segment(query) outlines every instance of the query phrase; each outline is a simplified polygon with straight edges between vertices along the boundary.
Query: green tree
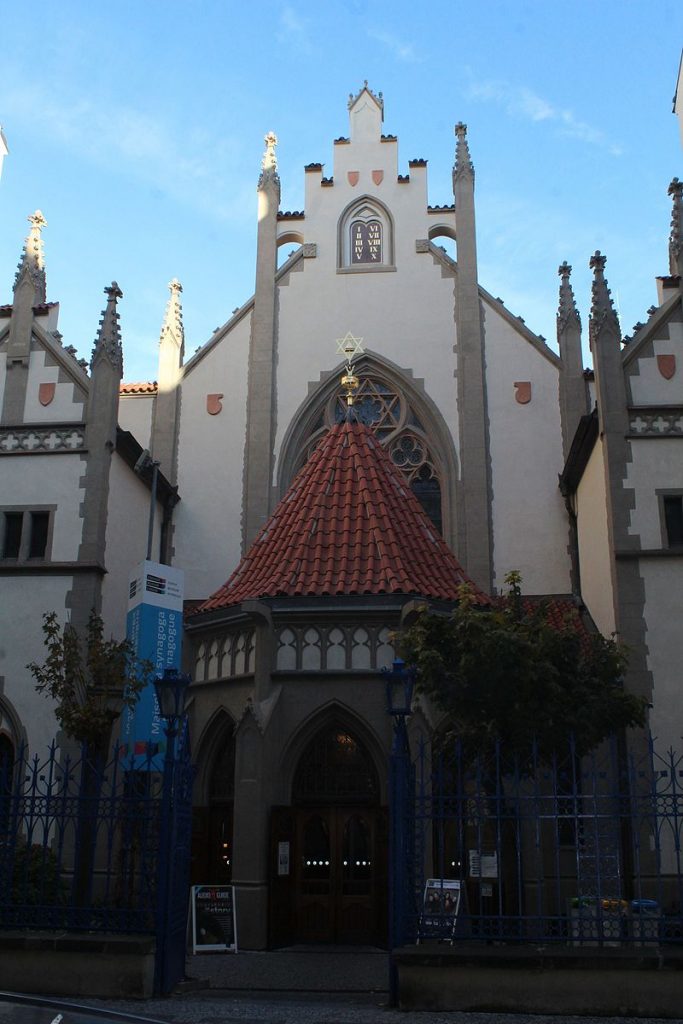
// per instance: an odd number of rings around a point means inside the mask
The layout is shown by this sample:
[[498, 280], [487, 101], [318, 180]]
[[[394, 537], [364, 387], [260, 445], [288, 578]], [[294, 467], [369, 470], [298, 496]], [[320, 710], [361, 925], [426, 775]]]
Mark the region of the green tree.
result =
[[548, 605], [531, 606], [522, 600], [520, 574], [512, 572], [507, 578], [509, 594], [485, 607], [476, 602], [471, 587], [463, 587], [456, 608], [448, 617], [423, 610], [399, 638], [407, 661], [418, 668], [418, 689], [428, 695], [445, 714], [449, 733], [462, 739], [465, 751], [473, 756], [488, 749], [498, 740], [507, 755], [527, 758], [535, 740], [539, 758], [546, 761], [573, 736], [578, 756], [595, 748], [608, 735], [626, 727], [645, 725], [647, 701], [623, 690], [622, 680], [627, 654], [614, 640], [578, 627], [578, 613], [573, 609], [560, 626], [550, 621]]
[[103, 620], [93, 609], [82, 637], [70, 624], [61, 627], [55, 612], [43, 615], [44, 644], [47, 652], [43, 665], [33, 662], [27, 666], [36, 681], [36, 690], [55, 701], [55, 715], [66, 734], [82, 745], [81, 774], [78, 795], [77, 828], [74, 850], [73, 875], [71, 900], [74, 906], [87, 907], [91, 899], [97, 832], [97, 817], [100, 795], [113, 723], [125, 707], [133, 707], [153, 673], [152, 663], [137, 658], [130, 640], [105, 639]]
[[153, 672], [151, 663], [137, 658], [130, 640], [105, 639], [103, 620], [93, 609], [90, 615], [83, 639], [69, 623], [62, 629], [55, 612], [46, 613], [43, 617], [44, 644], [48, 655], [42, 665], [32, 661], [27, 667], [36, 681], [36, 689], [56, 702], [55, 711], [57, 719], [67, 735], [93, 749], [108, 743], [113, 722], [123, 708], [134, 706]]

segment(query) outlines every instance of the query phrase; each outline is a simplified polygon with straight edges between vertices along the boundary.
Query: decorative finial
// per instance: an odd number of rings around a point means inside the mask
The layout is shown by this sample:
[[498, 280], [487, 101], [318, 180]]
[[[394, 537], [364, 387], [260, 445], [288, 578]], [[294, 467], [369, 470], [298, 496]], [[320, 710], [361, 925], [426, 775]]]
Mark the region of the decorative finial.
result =
[[606, 263], [606, 257], [597, 249], [593, 256], [590, 257], [589, 266], [596, 274], [603, 274]]
[[184, 347], [184, 330], [181, 301], [180, 297], [183, 291], [182, 286], [177, 278], [173, 278], [168, 285], [170, 295], [165, 312], [160, 335], [160, 346], [167, 338], [173, 340], [177, 346]]
[[110, 286], [105, 287], [104, 291], [107, 296], [107, 304], [100, 320], [100, 328], [95, 342], [90, 365], [93, 371], [98, 362], [103, 358], [107, 359], [122, 376], [123, 368], [123, 360], [117, 300], [124, 296], [116, 281], [113, 281]]
[[360, 385], [360, 381], [353, 371], [353, 361], [356, 355], [363, 352], [362, 343], [363, 339], [355, 337], [348, 331], [344, 338], [337, 339], [337, 351], [342, 353], [346, 360], [345, 372], [341, 378], [341, 384], [344, 389], [348, 410], [352, 408], [355, 399], [355, 395]]
[[41, 231], [48, 224], [41, 211], [37, 210], [27, 218], [31, 227], [26, 238], [14, 283], [15, 290], [23, 274], [27, 273], [30, 277], [36, 292], [35, 303], [45, 302], [46, 296], [45, 263]]
[[604, 325], [609, 321], [620, 337], [620, 331], [619, 320], [611, 299], [611, 291], [607, 286], [607, 282], [604, 276], [604, 270], [607, 258], [597, 250], [594, 255], [590, 258], [589, 265], [594, 274], [592, 286], [592, 300], [590, 318], [590, 329], [591, 345], [594, 338]]
[[672, 276], [683, 276], [683, 184], [678, 178], [674, 178], [668, 188], [668, 194], [672, 197], [673, 203], [669, 249], [670, 272]]
[[559, 305], [557, 317], [557, 325], [558, 331], [564, 330], [571, 317], [574, 318], [580, 329], [581, 324], [580, 317], [576, 304], [573, 289], [570, 283], [570, 276], [573, 268], [565, 260], [558, 268], [558, 274], [561, 278], [561, 282], [559, 292]]
[[275, 150], [278, 140], [274, 132], [270, 131], [264, 137], [266, 148], [262, 157], [261, 172], [257, 188], [261, 189], [266, 183], [270, 182], [274, 183], [279, 191], [280, 183], [279, 176], [277, 170], [277, 159]]
[[474, 181], [474, 167], [472, 163], [467, 138], [467, 125], [462, 122], [458, 122], [455, 126], [456, 145], [455, 162], [453, 170], [453, 177], [454, 181], [465, 175], [469, 175]]
[[349, 110], [351, 109], [364, 91], [368, 92], [370, 96], [374, 99], [381, 111], [383, 121], [384, 111], [383, 93], [381, 91], [376, 94], [370, 89], [367, 78], [365, 79], [362, 88], [355, 94], [350, 92], [347, 106]]

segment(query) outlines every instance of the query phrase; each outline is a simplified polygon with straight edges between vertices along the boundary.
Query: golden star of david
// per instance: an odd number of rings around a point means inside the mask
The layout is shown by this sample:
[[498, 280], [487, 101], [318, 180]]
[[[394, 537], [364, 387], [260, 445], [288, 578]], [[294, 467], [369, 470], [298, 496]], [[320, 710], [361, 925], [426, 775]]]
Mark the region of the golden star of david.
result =
[[356, 355], [363, 352], [362, 342], [364, 338], [356, 338], [349, 332], [342, 338], [337, 340], [337, 351], [345, 356], [348, 362]]

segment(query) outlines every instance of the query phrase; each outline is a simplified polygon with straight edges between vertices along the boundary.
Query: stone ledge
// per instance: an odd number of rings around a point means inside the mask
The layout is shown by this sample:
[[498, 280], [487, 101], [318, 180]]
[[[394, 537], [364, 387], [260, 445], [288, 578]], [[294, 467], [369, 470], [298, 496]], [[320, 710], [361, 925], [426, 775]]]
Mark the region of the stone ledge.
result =
[[683, 949], [645, 948], [641, 949], [549, 947], [500, 947], [463, 944], [451, 947], [427, 946], [405, 947], [394, 951], [393, 958], [398, 976], [398, 1003], [402, 1010], [481, 1012], [516, 1012], [579, 1015], [636, 1016], [680, 1019], [681, 971], [683, 967]]
[[554, 970], [561, 969], [604, 970], [608, 968], [618, 970], [657, 970], [664, 969], [683, 970], [683, 947], [657, 947], [653, 946], [622, 948], [611, 947], [525, 946], [489, 946], [478, 944], [457, 943], [452, 946], [426, 943], [418, 946], [403, 947], [394, 951], [393, 958], [396, 963], [445, 967], [457, 965], [482, 969], [521, 968], [528, 970]]
[[120, 935], [53, 932], [23, 932], [1, 931], [0, 936], [0, 989], [17, 990], [32, 994], [105, 998], [149, 998], [153, 993], [155, 950], [155, 939], [148, 935]]

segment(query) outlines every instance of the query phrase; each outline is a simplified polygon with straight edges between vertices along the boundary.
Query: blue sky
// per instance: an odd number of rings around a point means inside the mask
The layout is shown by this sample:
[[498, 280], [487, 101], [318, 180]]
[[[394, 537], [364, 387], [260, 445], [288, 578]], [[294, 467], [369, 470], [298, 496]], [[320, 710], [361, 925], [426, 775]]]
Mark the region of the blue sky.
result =
[[[172, 276], [181, 279], [189, 355], [253, 293], [257, 181], [265, 131], [277, 132], [283, 209], [303, 208], [303, 166], [321, 160], [331, 172], [333, 138], [348, 133], [346, 98], [366, 80], [385, 97], [385, 132], [398, 135], [402, 173], [412, 157], [428, 158], [430, 203], [450, 202], [455, 121], [466, 120], [476, 175], [480, 281], [533, 329], [554, 341], [558, 264], [567, 258], [586, 325], [591, 284], [587, 261], [596, 248], [607, 254], [607, 275], [627, 333], [655, 300], [654, 276], [668, 273], [669, 181], [683, 174], [678, 127], [670, 108], [683, 41], [683, 12], [679, 0], [539, 2], [406, 2], [402, 0], [235, 3], [204, 0], [95, 3], [35, 1], [29, 5], [3, 5], [0, 113], [10, 150], [0, 182], [0, 302], [8, 302], [30, 212], [40, 207], [49, 223], [44, 233], [49, 299], [61, 303], [60, 325], [65, 341], [89, 358], [107, 283], [116, 278], [125, 295], [120, 305], [126, 380], [154, 379], [159, 328]], [[330, 363], [335, 361], [334, 339], [329, 339]]]

